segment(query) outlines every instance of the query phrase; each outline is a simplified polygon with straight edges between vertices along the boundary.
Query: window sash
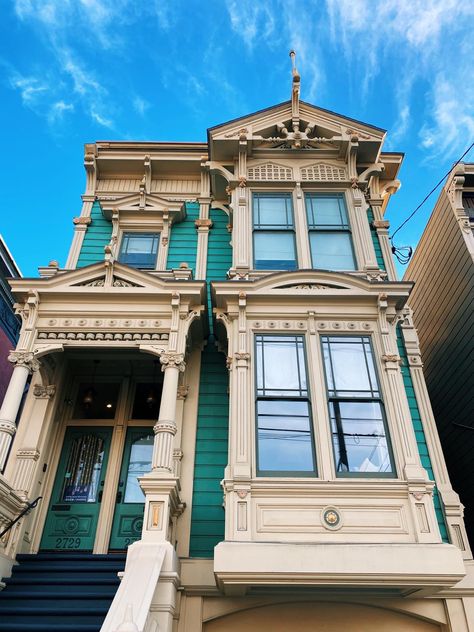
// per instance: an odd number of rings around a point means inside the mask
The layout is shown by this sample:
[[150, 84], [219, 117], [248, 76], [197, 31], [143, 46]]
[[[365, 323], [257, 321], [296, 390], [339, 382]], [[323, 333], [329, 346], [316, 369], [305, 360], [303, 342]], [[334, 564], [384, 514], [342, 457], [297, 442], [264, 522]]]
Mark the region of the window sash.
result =
[[258, 270], [293, 270], [297, 268], [296, 253], [296, 246], [292, 197], [290, 193], [254, 193], [252, 198], [253, 212], [253, 238], [254, 268]]
[[350, 230], [350, 227], [344, 194], [340, 193], [336, 194], [305, 193], [305, 202], [308, 225], [308, 229], [346, 230]]
[[257, 471], [259, 475], [270, 476], [314, 476], [316, 468], [311, 407], [308, 390], [304, 340], [303, 336], [265, 335], [255, 335], [256, 424], [256, 435]]
[[351, 233], [347, 230], [341, 230], [337, 231], [331, 230], [311, 230], [309, 233], [311, 255], [313, 268], [332, 270], [355, 270], [356, 266]]
[[[253, 237], [254, 259], [254, 268], [257, 270], [293, 270], [297, 269], [295, 239], [294, 231], [272, 231], [259, 229], [254, 231]], [[282, 258], [285, 247], [287, 258]], [[268, 239], [269, 248], [265, 243]], [[281, 247], [276, 247], [279, 242]]]
[[[324, 362], [329, 414], [337, 477], [395, 477], [394, 461], [384, 408], [373, 356], [370, 338], [365, 336], [321, 336], [321, 343]], [[358, 348], [358, 354], [351, 359], [349, 351], [352, 346], [352, 352]]]
[[159, 233], [145, 233], [125, 232], [122, 237], [119, 258], [119, 262], [138, 268], [146, 268], [150, 269], [155, 268], [160, 237]]

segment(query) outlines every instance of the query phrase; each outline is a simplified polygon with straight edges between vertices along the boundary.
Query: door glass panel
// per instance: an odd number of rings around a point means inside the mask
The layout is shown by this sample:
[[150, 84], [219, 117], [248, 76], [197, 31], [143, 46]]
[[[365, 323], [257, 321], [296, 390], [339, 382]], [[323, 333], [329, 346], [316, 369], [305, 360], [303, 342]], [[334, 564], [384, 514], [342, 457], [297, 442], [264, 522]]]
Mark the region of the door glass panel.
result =
[[144, 496], [137, 479], [150, 471], [151, 467], [154, 438], [152, 434], [134, 441], [131, 447], [124, 498], [124, 503], [144, 503]]
[[120, 384], [114, 383], [98, 382], [100, 383], [80, 383], [77, 397], [73, 413], [73, 419], [115, 419], [115, 414]]
[[70, 503], [92, 503], [96, 502], [102, 466], [104, 458], [104, 438], [92, 434], [75, 438], [72, 444], [64, 476], [61, 498], [63, 502]]

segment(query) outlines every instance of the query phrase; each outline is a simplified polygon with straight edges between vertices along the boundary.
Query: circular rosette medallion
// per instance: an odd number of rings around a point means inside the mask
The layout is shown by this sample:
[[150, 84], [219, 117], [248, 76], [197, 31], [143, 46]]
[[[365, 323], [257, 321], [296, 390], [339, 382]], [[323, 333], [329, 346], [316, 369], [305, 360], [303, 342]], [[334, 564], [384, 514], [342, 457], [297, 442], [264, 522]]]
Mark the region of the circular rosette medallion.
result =
[[340, 512], [337, 508], [333, 507], [325, 507], [322, 511], [322, 523], [325, 528], [332, 530], [336, 530], [342, 527], [342, 517]]
[[143, 524], [143, 518], [141, 517], [139, 518], [135, 518], [132, 523], [131, 528], [132, 532], [135, 534], [140, 534], [142, 530]]
[[79, 521], [76, 517], [71, 517], [66, 520], [63, 527], [65, 533], [69, 535], [74, 535], [72, 534], [78, 533], [77, 532], [79, 528]]

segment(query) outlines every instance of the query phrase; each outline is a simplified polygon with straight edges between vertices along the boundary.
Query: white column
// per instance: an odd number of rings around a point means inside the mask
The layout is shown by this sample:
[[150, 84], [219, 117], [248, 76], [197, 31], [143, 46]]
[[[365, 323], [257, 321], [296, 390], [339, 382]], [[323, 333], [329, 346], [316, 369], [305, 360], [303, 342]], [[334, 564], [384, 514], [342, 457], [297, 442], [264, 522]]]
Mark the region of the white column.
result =
[[183, 354], [165, 352], [161, 354], [160, 359], [164, 373], [164, 380], [158, 421], [154, 427], [154, 431], [155, 437], [152, 464], [152, 470], [155, 472], [161, 472], [166, 475], [173, 476], [173, 449], [174, 437], [177, 431], [176, 416], [176, 405], [177, 401], [179, 373], [185, 370]]
[[29, 374], [39, 368], [39, 363], [31, 352], [11, 352], [7, 359], [15, 365], [11, 379], [0, 410], [0, 471], [3, 471], [10, 446], [14, 435], [16, 431], [15, 421], [18, 413], [25, 387]]

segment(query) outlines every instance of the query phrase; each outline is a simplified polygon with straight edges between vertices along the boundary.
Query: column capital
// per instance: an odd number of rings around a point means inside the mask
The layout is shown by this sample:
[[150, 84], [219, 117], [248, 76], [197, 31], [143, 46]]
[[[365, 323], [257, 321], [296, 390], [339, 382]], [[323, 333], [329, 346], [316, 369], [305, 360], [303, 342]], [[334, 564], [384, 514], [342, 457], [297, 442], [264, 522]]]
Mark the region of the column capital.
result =
[[162, 371], [164, 371], [168, 368], [173, 368], [177, 369], [181, 372], [184, 372], [186, 365], [184, 361], [184, 354], [173, 352], [165, 351], [160, 354], [160, 361], [162, 365]]
[[40, 367], [40, 363], [38, 359], [36, 359], [33, 352], [11, 351], [8, 357], [8, 361], [17, 366], [22, 366], [28, 369], [30, 373], [37, 371]]

